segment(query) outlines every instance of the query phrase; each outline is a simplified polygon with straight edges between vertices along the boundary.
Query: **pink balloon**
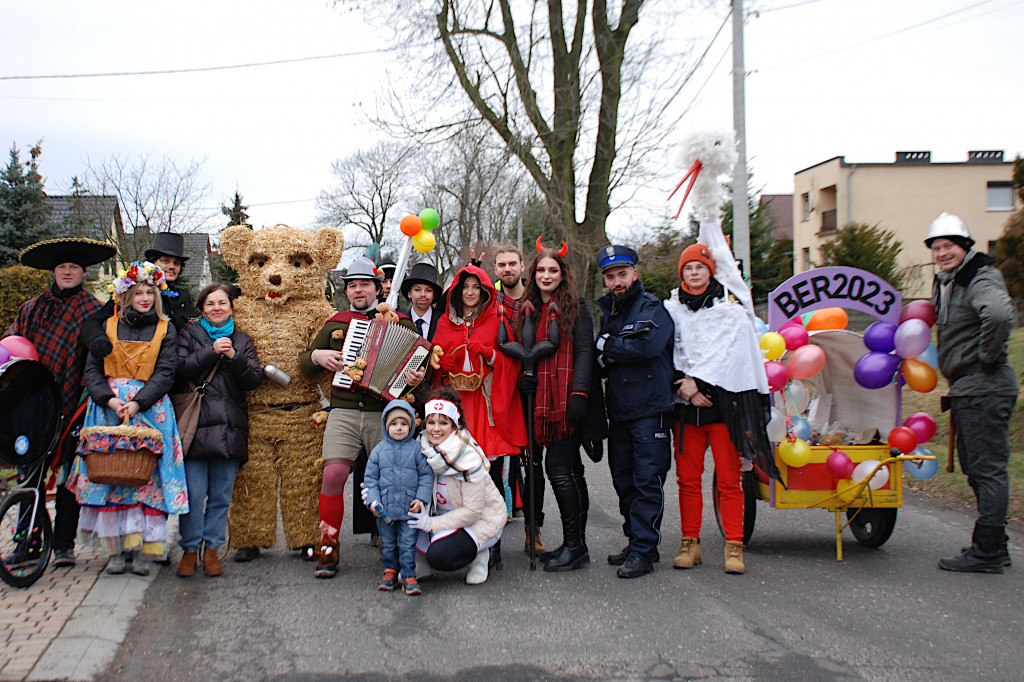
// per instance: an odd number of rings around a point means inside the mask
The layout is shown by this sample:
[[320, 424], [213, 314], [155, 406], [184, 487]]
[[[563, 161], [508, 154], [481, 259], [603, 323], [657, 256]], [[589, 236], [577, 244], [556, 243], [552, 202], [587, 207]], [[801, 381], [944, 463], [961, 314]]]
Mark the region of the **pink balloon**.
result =
[[924, 321], [929, 327], [933, 326], [936, 320], [936, 312], [934, 307], [929, 301], [923, 300], [917, 300], [909, 303], [902, 309], [899, 319], [900, 324], [910, 319], [918, 319]]
[[767, 375], [769, 386], [771, 391], [781, 391], [789, 381], [790, 377], [785, 365], [778, 361], [767, 361], [765, 364], [765, 370]]
[[931, 341], [931, 329], [925, 321], [914, 318], [901, 323], [897, 329], [894, 338], [896, 353], [902, 358], [914, 358], [926, 351]]
[[819, 346], [807, 344], [793, 351], [787, 362], [787, 368], [791, 377], [797, 379], [806, 379], [814, 376], [819, 373], [825, 364], [826, 358], [824, 350]]
[[796, 324], [787, 324], [777, 331], [785, 339], [787, 350], [793, 351], [808, 344], [809, 338], [809, 334], [805, 328]]
[[924, 443], [932, 439], [935, 435], [937, 428], [936, 421], [930, 414], [923, 412], [918, 412], [912, 414], [905, 419], [903, 425], [913, 431], [917, 437], [918, 443]]
[[21, 336], [15, 335], [11, 335], [0, 339], [0, 345], [6, 348], [9, 352], [12, 358], [24, 358], [34, 360], [39, 360], [38, 354], [33, 344], [27, 339]]
[[850, 457], [845, 453], [841, 451], [834, 451], [826, 458], [826, 470], [834, 477], [840, 479], [845, 479], [850, 477], [854, 470], [855, 466]]
[[0, 365], [6, 363], [10, 358], [10, 354], [8, 350], [4, 347], [0, 345]]

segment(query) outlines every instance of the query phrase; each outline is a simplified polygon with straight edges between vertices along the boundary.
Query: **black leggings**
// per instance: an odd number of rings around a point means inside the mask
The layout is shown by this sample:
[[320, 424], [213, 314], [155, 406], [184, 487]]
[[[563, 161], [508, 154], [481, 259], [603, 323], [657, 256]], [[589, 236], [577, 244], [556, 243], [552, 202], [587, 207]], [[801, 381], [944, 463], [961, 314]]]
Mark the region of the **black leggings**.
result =
[[476, 543], [464, 528], [431, 543], [426, 554], [427, 561], [433, 570], [442, 571], [456, 571], [469, 565], [477, 555], [478, 551]]

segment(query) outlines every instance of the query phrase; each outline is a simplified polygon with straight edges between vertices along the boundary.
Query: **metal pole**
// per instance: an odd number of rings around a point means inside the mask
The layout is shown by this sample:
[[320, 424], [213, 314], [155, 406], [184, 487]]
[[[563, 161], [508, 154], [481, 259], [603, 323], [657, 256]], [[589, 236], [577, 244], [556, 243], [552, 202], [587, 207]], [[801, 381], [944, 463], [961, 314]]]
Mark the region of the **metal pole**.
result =
[[749, 207], [745, 126], [745, 78], [743, 29], [744, 17], [742, 0], [732, 0], [733, 53], [733, 108], [734, 128], [736, 133], [738, 158], [733, 178], [733, 248], [735, 257], [741, 261], [743, 273], [749, 281], [750, 275], [750, 246]]

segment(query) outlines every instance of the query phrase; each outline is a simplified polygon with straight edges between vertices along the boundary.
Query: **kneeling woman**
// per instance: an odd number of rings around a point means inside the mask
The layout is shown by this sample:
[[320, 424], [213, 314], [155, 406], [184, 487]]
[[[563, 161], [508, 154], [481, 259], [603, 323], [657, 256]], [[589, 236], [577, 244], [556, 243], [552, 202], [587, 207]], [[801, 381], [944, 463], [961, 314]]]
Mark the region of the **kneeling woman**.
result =
[[[110, 573], [124, 573], [127, 559], [132, 558], [132, 572], [143, 576], [149, 573], [149, 559], [166, 555], [167, 515], [187, 513], [188, 506], [182, 448], [171, 402], [167, 395], [173, 384], [178, 361], [176, 335], [161, 307], [159, 289], [167, 287], [162, 270], [150, 262], [136, 262], [116, 277], [112, 288], [117, 297], [117, 313], [106, 321], [106, 334], [114, 349], [104, 359], [90, 353], [83, 378], [90, 395], [78, 453], [68, 483], [82, 506], [79, 527], [81, 538], [99, 545], [112, 556], [106, 570]], [[140, 487], [102, 485], [91, 481], [82, 454], [94, 451], [109, 451], [112, 443], [136, 438], [111, 438], [104, 429], [124, 423], [137, 427], [159, 458], [148, 481]], [[123, 443], [133, 449], [138, 443]]]
[[[432, 570], [453, 571], [470, 566], [466, 579], [467, 584], [481, 584], [487, 580], [489, 549], [498, 542], [507, 519], [507, 512], [503, 498], [490, 479], [488, 462], [480, 447], [466, 428], [459, 407], [457, 393], [450, 389], [443, 389], [425, 403], [425, 424], [420, 440], [422, 451], [436, 475], [432, 517], [429, 510], [410, 514], [410, 525], [429, 534], [429, 547], [422, 536], [418, 550], [426, 552], [426, 562]], [[419, 577], [430, 574], [426, 571], [418, 571]]]

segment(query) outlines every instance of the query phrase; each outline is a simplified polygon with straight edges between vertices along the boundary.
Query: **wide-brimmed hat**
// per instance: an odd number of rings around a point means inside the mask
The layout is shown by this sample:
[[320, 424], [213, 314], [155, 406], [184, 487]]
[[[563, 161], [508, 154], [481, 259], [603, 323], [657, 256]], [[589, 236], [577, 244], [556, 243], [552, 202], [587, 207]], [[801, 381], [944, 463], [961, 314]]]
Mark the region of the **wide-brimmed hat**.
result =
[[62, 263], [75, 263], [84, 268], [106, 261], [116, 255], [116, 248], [112, 245], [102, 241], [80, 238], [63, 238], [42, 241], [28, 247], [19, 254], [19, 261], [24, 265], [29, 267], [52, 271]]
[[410, 270], [409, 275], [403, 279], [401, 287], [401, 295], [407, 299], [410, 299], [410, 291], [413, 285], [418, 284], [427, 284], [433, 289], [435, 302], [440, 301], [443, 293], [442, 287], [437, 283], [437, 271], [435, 267], [429, 263], [425, 262], [421, 262], [413, 265]]
[[166, 256], [178, 258], [184, 264], [189, 258], [184, 252], [184, 240], [183, 235], [175, 233], [164, 232], [156, 234], [152, 247], [146, 250], [144, 254], [147, 260], [155, 262], [161, 256]]

